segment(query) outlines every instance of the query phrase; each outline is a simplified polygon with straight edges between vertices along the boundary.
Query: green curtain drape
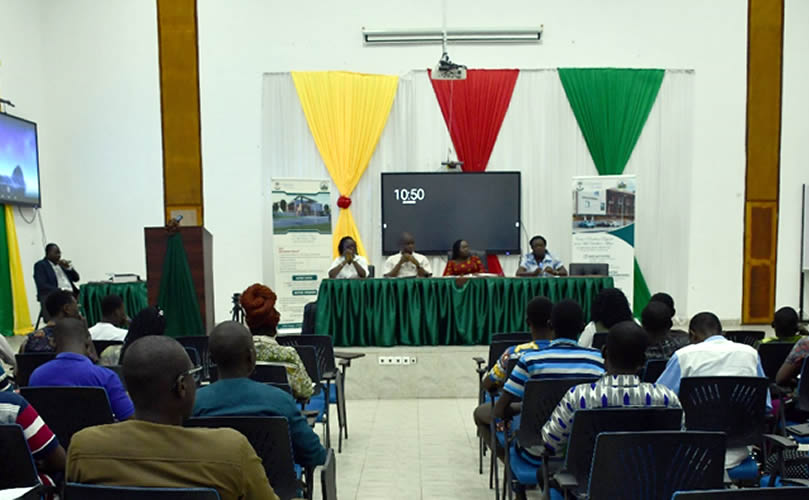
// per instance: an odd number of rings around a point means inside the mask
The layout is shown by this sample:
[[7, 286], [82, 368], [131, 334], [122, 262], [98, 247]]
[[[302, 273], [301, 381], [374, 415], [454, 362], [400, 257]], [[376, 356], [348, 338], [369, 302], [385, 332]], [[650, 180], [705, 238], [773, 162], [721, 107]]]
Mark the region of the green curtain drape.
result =
[[166, 319], [166, 334], [173, 337], [199, 335], [205, 335], [201, 314], [191, 273], [181, 235], [177, 233], [168, 238], [167, 243], [166, 255], [164, 261], [158, 299], [158, 305], [164, 312]]
[[470, 279], [464, 283], [453, 279], [432, 278], [428, 279], [352, 280], [323, 280], [318, 295], [315, 332], [333, 336], [335, 346], [453, 345], [488, 345], [493, 332], [527, 331], [525, 320], [525, 305], [532, 298], [541, 294], [554, 302], [570, 298], [581, 304], [588, 319], [593, 298], [603, 289], [613, 285], [613, 278], [568, 278], [564, 279], [508, 278]]
[[81, 286], [79, 301], [82, 307], [82, 312], [90, 328], [102, 318], [101, 302], [104, 297], [111, 294], [119, 295], [123, 300], [126, 314], [132, 318], [148, 305], [146, 282], [141, 281], [132, 283], [120, 283], [92, 282]]
[[[14, 336], [14, 318], [13, 295], [10, 270], [8, 264], [10, 258], [7, 243], [7, 231], [5, 217], [0, 216], [0, 334], [7, 336]], [[0, 204], [0, 211], [5, 208]]]
[[[658, 94], [664, 75], [663, 69], [574, 68], [559, 68], [558, 73], [572, 110], [576, 118], [599, 175], [618, 175], [622, 174], [635, 146]], [[648, 302], [651, 295], [638, 263], [635, 258], [633, 311], [638, 316]]]

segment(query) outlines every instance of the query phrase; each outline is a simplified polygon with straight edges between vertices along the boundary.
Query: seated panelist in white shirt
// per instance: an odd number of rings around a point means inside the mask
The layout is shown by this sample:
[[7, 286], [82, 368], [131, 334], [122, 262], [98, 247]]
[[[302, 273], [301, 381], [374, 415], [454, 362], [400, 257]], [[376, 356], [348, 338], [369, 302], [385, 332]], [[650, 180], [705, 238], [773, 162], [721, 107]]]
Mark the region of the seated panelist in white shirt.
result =
[[128, 332], [126, 329], [120, 328], [126, 324], [126, 315], [122, 298], [118, 295], [112, 294], [102, 298], [101, 305], [102, 319], [89, 329], [92, 340], [113, 340], [123, 342]]
[[384, 276], [389, 278], [424, 277], [430, 277], [432, 273], [431, 267], [428, 259], [423, 255], [415, 252], [415, 239], [410, 233], [404, 232], [400, 238], [400, 252], [391, 256], [386, 260], [384, 268]]
[[328, 272], [329, 279], [362, 279], [368, 277], [368, 266], [367, 261], [364, 257], [357, 255], [356, 243], [351, 236], [345, 236], [340, 241], [338, 245], [338, 251], [339, 255], [332, 264]]

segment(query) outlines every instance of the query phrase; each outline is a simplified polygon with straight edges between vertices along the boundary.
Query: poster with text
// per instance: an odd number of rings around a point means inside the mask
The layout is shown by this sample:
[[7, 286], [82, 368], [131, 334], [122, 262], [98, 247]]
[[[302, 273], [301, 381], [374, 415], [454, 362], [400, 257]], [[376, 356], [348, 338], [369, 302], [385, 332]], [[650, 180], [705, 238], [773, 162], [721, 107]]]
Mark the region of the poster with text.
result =
[[306, 179], [272, 178], [271, 183], [271, 204], [273, 231], [273, 259], [275, 278], [275, 291], [278, 297], [276, 308], [281, 316], [279, 330], [301, 330], [304, 308], [309, 302], [316, 301], [321, 280], [325, 277], [332, 260], [332, 239], [329, 182], [324, 179]]
[[623, 291], [631, 306], [633, 302], [634, 270], [634, 240], [636, 185], [635, 176], [589, 176], [573, 178], [572, 252], [571, 263], [604, 263], [609, 265], [609, 274], [614, 280], [615, 286]]

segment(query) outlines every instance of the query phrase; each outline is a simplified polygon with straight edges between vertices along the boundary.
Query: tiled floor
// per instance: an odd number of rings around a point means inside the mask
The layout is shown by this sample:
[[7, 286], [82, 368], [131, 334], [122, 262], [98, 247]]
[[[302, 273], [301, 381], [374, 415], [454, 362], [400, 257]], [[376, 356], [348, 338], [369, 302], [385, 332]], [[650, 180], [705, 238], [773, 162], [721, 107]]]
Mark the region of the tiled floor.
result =
[[[484, 466], [484, 475], [478, 474], [477, 438], [471, 414], [476, 404], [475, 399], [414, 399], [410, 400], [352, 400], [348, 402], [349, 424], [349, 440], [343, 442], [343, 452], [336, 455], [338, 496], [340, 500], [355, 499], [443, 499], [486, 500], [494, 498], [494, 491], [488, 489], [488, 467]], [[332, 429], [333, 445], [336, 449], [336, 429]], [[320, 491], [315, 491], [315, 498], [320, 498]]]

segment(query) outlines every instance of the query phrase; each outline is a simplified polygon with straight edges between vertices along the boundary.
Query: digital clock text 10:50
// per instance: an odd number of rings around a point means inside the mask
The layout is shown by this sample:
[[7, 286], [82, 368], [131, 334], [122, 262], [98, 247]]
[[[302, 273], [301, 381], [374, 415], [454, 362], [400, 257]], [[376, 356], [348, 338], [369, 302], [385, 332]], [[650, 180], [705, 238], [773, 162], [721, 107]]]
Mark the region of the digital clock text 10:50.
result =
[[408, 189], [394, 189], [394, 193], [397, 201], [400, 201], [404, 204], [414, 204], [418, 201], [424, 200], [425, 196], [425, 190], [422, 188], [412, 188]]

